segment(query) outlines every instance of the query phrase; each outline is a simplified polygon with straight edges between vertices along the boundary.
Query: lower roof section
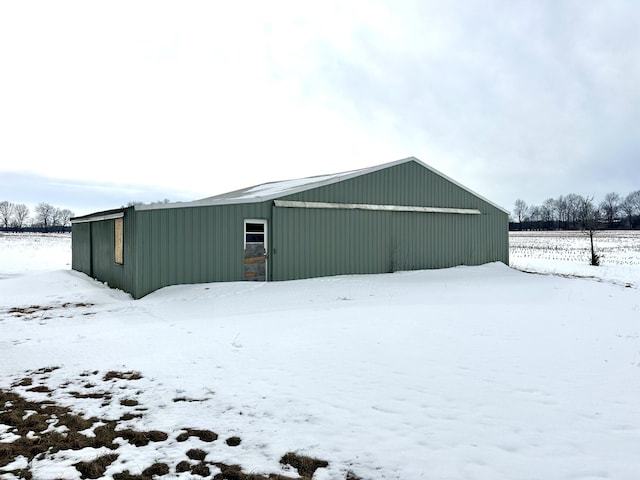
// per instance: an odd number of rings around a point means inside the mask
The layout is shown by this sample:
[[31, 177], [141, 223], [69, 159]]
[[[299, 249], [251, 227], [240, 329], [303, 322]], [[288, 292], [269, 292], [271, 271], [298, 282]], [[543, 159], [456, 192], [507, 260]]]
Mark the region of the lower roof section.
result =
[[122, 218], [124, 215], [124, 209], [114, 209], [116, 210], [111, 210], [99, 212], [79, 217], [75, 217], [70, 220], [72, 224], [92, 222], [98, 221], [109, 220], [118, 218]]

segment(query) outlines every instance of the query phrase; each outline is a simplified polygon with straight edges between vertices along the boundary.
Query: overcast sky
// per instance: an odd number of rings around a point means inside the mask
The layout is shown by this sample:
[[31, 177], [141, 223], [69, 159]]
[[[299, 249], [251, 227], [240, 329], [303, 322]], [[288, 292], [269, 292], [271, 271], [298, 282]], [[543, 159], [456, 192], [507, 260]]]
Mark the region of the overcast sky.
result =
[[546, 198], [574, 192], [600, 199], [610, 190], [624, 195], [640, 188], [640, 2], [635, 0], [437, 1], [332, 1], [154, 2], [0, 2], [0, 200], [31, 204], [42, 201], [83, 214], [119, 206], [131, 201], [192, 200], [263, 182], [351, 170], [414, 156], [511, 211], [516, 198], [540, 205]]

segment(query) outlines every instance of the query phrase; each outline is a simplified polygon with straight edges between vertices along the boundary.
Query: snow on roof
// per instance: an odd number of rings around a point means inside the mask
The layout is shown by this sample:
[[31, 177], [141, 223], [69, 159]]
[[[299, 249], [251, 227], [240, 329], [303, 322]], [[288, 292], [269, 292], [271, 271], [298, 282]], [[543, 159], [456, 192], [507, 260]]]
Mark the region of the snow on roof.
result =
[[339, 179], [354, 172], [345, 172], [343, 173], [325, 175], [296, 179], [273, 182], [258, 185], [204, 199], [200, 201], [235, 200], [249, 200], [253, 201], [262, 199], [268, 197], [287, 195], [301, 189], [304, 190]]
[[180, 202], [165, 204], [158, 204], [136, 205], [135, 210], [144, 210], [189, 207], [238, 204], [243, 203], [250, 203], [267, 201], [300, 192], [346, 180], [408, 162], [414, 162], [431, 171], [506, 213], [510, 213], [508, 211], [426, 164], [414, 157], [408, 157], [403, 159], [371, 167], [344, 172], [310, 177], [265, 183], [226, 193], [190, 202]]
[[265, 183], [226, 193], [190, 202], [180, 202], [164, 204], [135, 205], [136, 210], [143, 210], [163, 208], [222, 205], [265, 201], [333, 183], [374, 171], [382, 166], [338, 173], [295, 179]]

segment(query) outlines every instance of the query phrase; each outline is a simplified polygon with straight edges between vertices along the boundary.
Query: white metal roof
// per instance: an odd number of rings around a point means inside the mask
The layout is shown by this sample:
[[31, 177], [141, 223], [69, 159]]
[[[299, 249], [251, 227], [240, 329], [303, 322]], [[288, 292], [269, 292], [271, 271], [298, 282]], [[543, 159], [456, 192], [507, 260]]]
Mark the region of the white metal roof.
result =
[[162, 204], [135, 205], [135, 210], [145, 210], [189, 207], [223, 205], [262, 202], [267, 201], [308, 190], [350, 179], [408, 162], [415, 162], [458, 186], [502, 211], [508, 213], [505, 209], [476, 193], [414, 157], [409, 157], [403, 159], [367, 168], [339, 173], [296, 179], [273, 182], [257, 185], [234, 191], [190, 202], [181, 202]]

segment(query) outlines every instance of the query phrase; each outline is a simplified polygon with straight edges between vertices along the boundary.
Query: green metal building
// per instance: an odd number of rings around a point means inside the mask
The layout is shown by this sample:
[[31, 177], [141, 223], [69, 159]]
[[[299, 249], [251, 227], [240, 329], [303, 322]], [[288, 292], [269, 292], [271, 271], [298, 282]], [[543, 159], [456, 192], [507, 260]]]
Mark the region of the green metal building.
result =
[[508, 212], [413, 157], [357, 171], [264, 184], [193, 202], [135, 206], [96, 213], [72, 219], [72, 268], [130, 293], [135, 299], [168, 285], [241, 280], [276, 281], [345, 274], [364, 274], [482, 264], [497, 261], [508, 263]]

